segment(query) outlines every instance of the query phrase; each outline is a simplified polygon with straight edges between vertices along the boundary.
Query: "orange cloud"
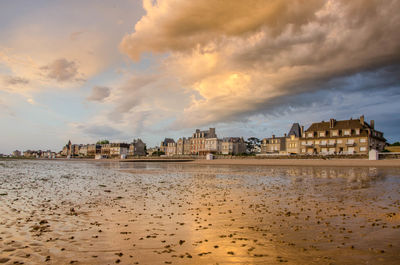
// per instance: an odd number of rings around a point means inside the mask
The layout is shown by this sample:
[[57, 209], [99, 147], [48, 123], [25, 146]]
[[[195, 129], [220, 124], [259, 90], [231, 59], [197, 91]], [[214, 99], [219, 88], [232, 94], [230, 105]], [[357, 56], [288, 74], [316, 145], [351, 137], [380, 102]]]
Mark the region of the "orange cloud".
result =
[[285, 98], [295, 95], [325, 89], [325, 84], [333, 79], [365, 71], [387, 67], [400, 62], [400, 36], [397, 31], [400, 26], [400, 1], [356, 0], [352, 1], [338, 0], [283, 1], [275, 0], [265, 1], [249, 0], [213, 1], [158, 0], [154, 5], [151, 0], [142, 2], [147, 13], [135, 26], [135, 31], [125, 36], [121, 42], [120, 49], [134, 60], [139, 60], [141, 54], [147, 52], [168, 54], [162, 63], [163, 76], [175, 76], [180, 82], [181, 87], [198, 95], [186, 104], [183, 114], [178, 119], [178, 125], [187, 127], [222, 121], [228, 121], [248, 114], [268, 110], [268, 105], [275, 106], [274, 102], [285, 104]]

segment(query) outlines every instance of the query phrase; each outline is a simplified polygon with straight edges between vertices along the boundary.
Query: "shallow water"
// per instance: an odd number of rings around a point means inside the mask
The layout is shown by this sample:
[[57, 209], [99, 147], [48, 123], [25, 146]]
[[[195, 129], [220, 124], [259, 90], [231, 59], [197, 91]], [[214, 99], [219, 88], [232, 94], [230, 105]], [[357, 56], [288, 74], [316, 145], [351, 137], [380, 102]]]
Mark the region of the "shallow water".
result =
[[18, 160], [14, 161], [0, 161], [0, 264], [229, 264], [400, 264], [400, 169], [380, 168], [350, 168], [239, 166], [219, 166], [165, 163], [138, 163]]

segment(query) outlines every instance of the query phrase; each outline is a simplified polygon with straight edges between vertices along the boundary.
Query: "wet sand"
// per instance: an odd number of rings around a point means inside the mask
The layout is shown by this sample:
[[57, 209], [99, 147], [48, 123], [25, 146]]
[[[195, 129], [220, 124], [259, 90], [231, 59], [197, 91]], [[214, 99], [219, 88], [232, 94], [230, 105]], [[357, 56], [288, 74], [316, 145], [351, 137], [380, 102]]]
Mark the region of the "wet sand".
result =
[[227, 159], [205, 160], [197, 160], [189, 162], [194, 164], [215, 165], [256, 165], [263, 166], [261, 165], [270, 166], [306, 166], [341, 167], [400, 167], [400, 159], [375, 160], [359, 159], [295, 159], [264, 159], [266, 158], [256, 159], [252, 158], [246, 159], [242, 159]]
[[63, 161], [0, 161], [0, 264], [283, 264], [400, 264], [400, 169], [393, 167], [348, 167], [328, 166], [322, 167], [235, 165], [183, 163], [99, 163]]

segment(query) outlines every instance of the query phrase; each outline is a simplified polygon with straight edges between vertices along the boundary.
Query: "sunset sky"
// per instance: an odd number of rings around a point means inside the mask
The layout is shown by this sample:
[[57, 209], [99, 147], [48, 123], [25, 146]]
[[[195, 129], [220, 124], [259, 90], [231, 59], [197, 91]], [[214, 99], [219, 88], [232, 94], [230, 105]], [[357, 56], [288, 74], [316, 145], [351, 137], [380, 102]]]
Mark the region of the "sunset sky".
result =
[[356, 118], [364, 114], [367, 120], [374, 119], [376, 128], [384, 133], [389, 142], [400, 141], [400, 0], [245, 0], [204, 0], [198, 1], [176, 0], [121, 0], [115, 1], [103, 0], [83, 1], [5, 0], [0, 2], [0, 153], [9, 153], [15, 150], [37, 149], [59, 151], [69, 139], [74, 143], [93, 143], [100, 139], [129, 142], [134, 138], [140, 138], [150, 146], [158, 145], [164, 137], [190, 136], [196, 128], [216, 127], [218, 136], [268, 137], [273, 134], [280, 135], [288, 131], [293, 122], [299, 122], [307, 128], [313, 121]]

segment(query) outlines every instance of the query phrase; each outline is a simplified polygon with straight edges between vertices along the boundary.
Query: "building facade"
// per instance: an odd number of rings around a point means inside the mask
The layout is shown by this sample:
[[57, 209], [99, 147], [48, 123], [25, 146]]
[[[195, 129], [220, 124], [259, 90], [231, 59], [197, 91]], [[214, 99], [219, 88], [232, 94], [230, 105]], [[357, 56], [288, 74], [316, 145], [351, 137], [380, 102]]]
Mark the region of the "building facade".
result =
[[217, 136], [215, 132], [215, 128], [209, 128], [209, 130], [202, 131], [198, 129], [196, 129], [195, 133], [193, 133], [191, 140], [191, 154], [204, 155], [208, 152], [205, 148], [205, 140], [209, 138], [217, 138]]
[[171, 138], [165, 138], [164, 141], [161, 142], [160, 147], [160, 152], [164, 152], [165, 155], [167, 152], [169, 142], [170, 143], [175, 143], [175, 141]]
[[279, 153], [286, 152], [286, 140], [287, 136], [285, 133], [284, 137], [277, 137], [274, 135], [273, 134], [271, 138], [264, 138], [262, 141], [261, 148], [261, 152], [262, 154], [275, 153]]
[[358, 119], [354, 119], [337, 121], [332, 119], [328, 122], [313, 123], [304, 133], [303, 137], [301, 139], [301, 146], [300, 148], [301, 154], [367, 154], [371, 149], [375, 149], [379, 151], [383, 151], [386, 144], [386, 140], [381, 132], [374, 129], [374, 121], [372, 119], [369, 125], [365, 120], [363, 115]]
[[190, 155], [191, 153], [191, 143], [190, 138], [188, 138], [182, 137], [184, 138], [179, 138], [177, 142], [177, 155]]
[[130, 156], [146, 156], [146, 144], [140, 139], [134, 139], [132, 143], [129, 145], [129, 149], [128, 154]]
[[122, 156], [126, 156], [125, 157], [128, 155], [129, 145], [130, 144], [125, 143], [111, 143], [110, 146], [110, 158], [121, 158]]
[[221, 143], [221, 154], [228, 155], [235, 155], [242, 154], [246, 153], [246, 144], [243, 138], [241, 137], [226, 137], [225, 139], [224, 137]]

